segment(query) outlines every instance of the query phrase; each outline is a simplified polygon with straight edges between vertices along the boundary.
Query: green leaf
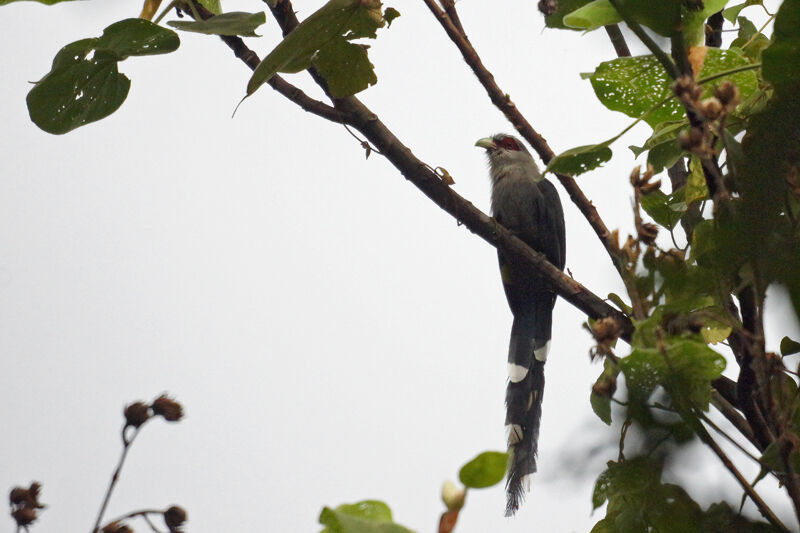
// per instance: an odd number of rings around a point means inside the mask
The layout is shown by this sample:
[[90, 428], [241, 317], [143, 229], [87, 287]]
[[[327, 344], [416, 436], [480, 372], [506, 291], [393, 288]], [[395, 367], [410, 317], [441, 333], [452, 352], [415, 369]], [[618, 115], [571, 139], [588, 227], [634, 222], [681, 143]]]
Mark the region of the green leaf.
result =
[[341, 98], [355, 94], [378, 82], [373, 67], [363, 46], [351, 43], [342, 38], [332, 40], [314, 56], [313, 63], [328, 83], [332, 96]]
[[130, 80], [118, 71], [118, 62], [132, 55], [149, 55], [171, 52], [179, 47], [179, 38], [175, 33], [143, 19], [127, 19], [108, 26], [101, 37], [85, 39], [67, 45], [57, 53], [50, 72], [34, 85], [26, 99], [30, 116], [34, 123], [43, 130], [55, 134], [63, 134], [88, 123], [102, 119], [118, 109], [127, 96], [130, 86]]
[[319, 518], [320, 524], [326, 526], [321, 533], [412, 533], [410, 530], [393, 522], [390, 508], [385, 503], [374, 500], [366, 500], [355, 504], [341, 505], [334, 510], [327, 507], [323, 508]]
[[614, 293], [609, 293], [607, 297], [612, 302], [624, 313], [631, 316], [633, 311], [631, 306], [625, 303], [620, 296]]
[[555, 10], [544, 16], [545, 24], [548, 28], [569, 29], [574, 29], [567, 26], [564, 22], [565, 15], [579, 9], [593, 0], [559, 0], [555, 5]]
[[[213, 14], [218, 15], [222, 13], [221, 3], [220, 0], [198, 0], [200, 4], [213, 13]], [[272, 7], [276, 7], [273, 4]]]
[[641, 197], [641, 205], [645, 212], [652, 217], [655, 222], [669, 229], [673, 229], [685, 212], [687, 207], [684, 199], [683, 190], [680, 189], [674, 193], [667, 195], [660, 190], [656, 190]]
[[121, 61], [131, 56], [157, 55], [172, 52], [178, 49], [180, 42], [178, 35], [174, 32], [144, 19], [130, 18], [115, 23], [105, 28], [103, 34], [97, 41], [95, 48], [98, 50], [102, 49], [111, 51], [116, 54], [117, 60]]
[[592, 501], [593, 509], [599, 508], [608, 498], [608, 493], [611, 483], [610, 474], [608, 469], [600, 474], [596, 480], [592, 496]]
[[649, 150], [647, 161], [653, 168], [655, 173], [661, 172], [664, 168], [668, 168], [675, 164], [685, 153], [678, 144], [677, 139], [681, 131], [688, 129], [688, 120], [682, 120], [673, 122], [664, 122], [655, 126], [653, 134], [645, 143], [642, 147], [633, 146], [629, 147], [637, 157], [642, 153]]
[[387, 23], [387, 27], [390, 27], [392, 22], [397, 18], [401, 16], [400, 12], [395, 9], [389, 6], [384, 12], [383, 17]]
[[683, 9], [681, 16], [681, 31], [686, 46], [703, 46], [705, 41], [705, 32], [706, 20], [712, 15], [720, 11], [729, 0], [703, 0], [701, 9]]
[[611, 406], [610, 408], [611, 398], [606, 396], [602, 396], [592, 392], [590, 395], [590, 402], [593, 412], [607, 425], [611, 426]]
[[608, 25], [618, 23], [622, 20], [617, 11], [608, 0], [594, 0], [575, 10], [563, 17], [563, 25], [570, 29], [577, 29], [589, 31]]
[[716, 344], [725, 340], [730, 336], [732, 329], [730, 326], [718, 325], [711, 326], [707, 325], [701, 330], [701, 334], [705, 342], [712, 344]]
[[800, 343], [791, 339], [787, 336], [784, 336], [780, 344], [780, 349], [782, 356], [786, 356], [791, 355], [796, 353], [800, 353]]
[[254, 72], [247, 85], [247, 96], [251, 95], [263, 84], [278, 72], [298, 72], [308, 67], [314, 55], [328, 44], [343, 36], [348, 40], [365, 37], [374, 37], [377, 29], [385, 24], [380, 8], [381, 4], [379, 0], [329, 0], [326, 4], [303, 21], [290, 33], [261, 62]]
[[620, 366], [625, 375], [626, 381], [632, 401], [646, 402], [659, 384], [671, 395], [673, 405], [682, 409], [696, 408], [704, 411], [708, 409], [711, 393], [710, 382], [720, 376], [725, 367], [725, 359], [703, 343], [689, 340], [677, 340], [667, 345], [664, 352], [655, 348], [637, 348], [627, 357], [620, 360]]
[[773, 44], [764, 50], [762, 54], [762, 75], [773, 84], [778, 93], [788, 96], [796, 94], [797, 89], [800, 84], [800, 0], [785, 0], [781, 5], [775, 18], [773, 37]]
[[480, 454], [461, 468], [459, 474], [459, 479], [466, 487], [473, 488], [484, 488], [489, 487], [501, 482], [505, 475], [508, 459], [508, 454], [503, 452], [495, 452], [489, 451]]
[[731, 48], [737, 48], [743, 51], [751, 59], [758, 61], [764, 48], [768, 47], [772, 43], [767, 37], [759, 32], [753, 23], [744, 17], [738, 17], [739, 30], [737, 36], [731, 44]]
[[235, 12], [224, 13], [205, 20], [191, 21], [168, 21], [167, 24], [180, 30], [205, 34], [253, 37], [259, 37], [254, 30], [261, 25], [265, 23], [266, 17], [264, 12], [257, 13]]
[[108, 51], [96, 51], [90, 59], [85, 58], [93, 50], [94, 39], [87, 39], [65, 46], [55, 58], [52, 70], [34, 86], [27, 96], [26, 100], [30, 116], [33, 122], [44, 131], [54, 134], [63, 134], [88, 123], [102, 119], [117, 110], [126, 98], [130, 87], [130, 79], [117, 71], [117, 57]]
[[[676, 33], [681, 24], [681, 0], [660, 0], [656, 2], [649, 0], [618, 0], [622, 8], [628, 11], [636, 21], [648, 27], [657, 33], [663, 36], [669, 37]], [[706, 3], [713, 0], [705, 0]]]
[[558, 155], [552, 159], [544, 172], [561, 173], [575, 176], [599, 167], [601, 164], [610, 160], [612, 156], [612, 152], [607, 143], [582, 146], [570, 149]]
[[738, 16], [742, 9], [749, 6], [754, 5], [762, 5], [764, 0], [747, 0], [740, 4], [724, 9], [722, 13], [724, 18], [731, 22], [735, 22]]
[[[651, 55], [619, 58], [607, 62], [601, 63], [589, 77], [596, 95], [603, 105], [612, 110], [619, 111], [635, 118], [641, 117], [654, 128], [660, 123], [668, 121], [679, 121], [685, 119], [685, 109], [674, 97], [663, 102], [671, 94], [669, 77], [657, 59]], [[738, 49], [724, 50], [709, 48], [700, 78], [705, 78], [751, 64]], [[742, 71], [714, 80], [714, 84], [719, 84], [724, 79], [728, 79], [737, 85], [744, 100], [759, 88], [756, 74], [752, 71]], [[713, 91], [713, 84], [705, 84], [703, 97], [709, 97]]]
[[689, 174], [687, 178], [687, 183], [684, 190], [684, 199], [687, 206], [695, 202], [709, 198], [709, 193], [703, 170], [701, 161], [697, 156], [693, 155], [690, 160], [689, 167]]

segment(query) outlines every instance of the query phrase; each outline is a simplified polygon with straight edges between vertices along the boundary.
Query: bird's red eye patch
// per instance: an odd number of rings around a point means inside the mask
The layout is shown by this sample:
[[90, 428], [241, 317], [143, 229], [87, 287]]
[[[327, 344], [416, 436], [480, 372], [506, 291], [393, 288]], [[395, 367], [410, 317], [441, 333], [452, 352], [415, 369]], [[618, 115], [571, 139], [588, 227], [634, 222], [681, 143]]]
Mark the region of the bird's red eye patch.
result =
[[508, 150], [518, 151], [522, 150], [519, 144], [514, 138], [510, 137], [502, 137], [495, 142], [501, 147]]

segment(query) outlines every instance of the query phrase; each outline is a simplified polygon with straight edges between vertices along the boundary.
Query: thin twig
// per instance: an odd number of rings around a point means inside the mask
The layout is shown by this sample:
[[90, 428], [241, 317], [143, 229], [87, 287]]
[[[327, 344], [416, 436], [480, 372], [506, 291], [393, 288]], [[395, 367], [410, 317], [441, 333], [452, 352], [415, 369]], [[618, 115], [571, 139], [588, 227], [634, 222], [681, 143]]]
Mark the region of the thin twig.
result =
[[111, 480], [100, 509], [97, 516], [93, 531], [95, 533], [99, 531], [103, 516], [107, 507], [114, 489], [119, 479], [120, 473], [127, 455], [128, 451], [139, 433], [142, 426], [137, 427], [133, 429], [132, 434], [129, 439], [126, 435], [126, 431], [129, 426], [125, 426], [122, 431], [123, 449], [116, 467], [113, 473]]
[[464, 36], [466, 39], [466, 33], [461, 23], [456, 9], [454, 0], [440, 0], [443, 7], [446, 13], [450, 19], [456, 27]]
[[[444, 12], [434, 0], [423, 0], [427, 5], [461, 53], [464, 59], [485, 89], [491, 101], [506, 117], [520, 134], [528, 141], [546, 165], [555, 155], [545, 140], [531, 125], [506, 93], [501, 90], [490, 71], [484, 65], [463, 31], [458, 28], [445, 11]], [[611, 258], [615, 268], [619, 268], [617, 244], [592, 203], [588, 199], [572, 177], [556, 173], [557, 178], [596, 233]]]
[[754, 461], [760, 465], [761, 463], [758, 457], [755, 456], [742, 446], [742, 445], [716, 424], [706, 415], [702, 412], [700, 416], [703, 421], [732, 444], [744, 454]]
[[154, 509], [146, 509], [142, 510], [133, 511], [108, 521], [108, 523], [120, 522], [131, 519], [136, 517], [140, 517], [144, 519], [155, 533], [161, 533], [161, 532], [150, 519], [148, 515], [153, 514], [164, 516], [165, 512], [166, 511]]
[[[268, 85], [291, 101], [295, 103], [306, 111], [331, 121], [340, 123], [344, 122], [344, 115], [330, 105], [310, 97], [301, 90], [276, 74], [267, 81]], [[234, 36], [219, 36], [231, 49], [236, 57], [243, 61], [251, 70], [255, 70], [260, 62], [258, 55], [248, 47], [240, 37]], [[214, 14], [200, 4], [196, 4], [196, 8], [200, 17], [204, 20], [210, 18]]]
[[660, 48], [646, 32], [630, 15], [625, 9], [621, 7], [618, 0], [609, 0], [630, 29], [654, 55], [659, 61], [665, 69], [670, 78], [675, 79], [679, 76], [679, 71], [672, 59]]
[[732, 425], [760, 451], [763, 452], [765, 448], [754, 435], [751, 427], [747, 420], [739, 414], [738, 410], [715, 388], [712, 392], [711, 403]]
[[755, 490], [739, 471], [730, 459], [719, 446], [701, 424], [697, 423], [696, 432], [698, 436], [718, 457], [723, 464], [731, 473], [759, 510], [760, 513], [772, 524], [783, 531], [790, 531], [780, 520], [758, 494]]

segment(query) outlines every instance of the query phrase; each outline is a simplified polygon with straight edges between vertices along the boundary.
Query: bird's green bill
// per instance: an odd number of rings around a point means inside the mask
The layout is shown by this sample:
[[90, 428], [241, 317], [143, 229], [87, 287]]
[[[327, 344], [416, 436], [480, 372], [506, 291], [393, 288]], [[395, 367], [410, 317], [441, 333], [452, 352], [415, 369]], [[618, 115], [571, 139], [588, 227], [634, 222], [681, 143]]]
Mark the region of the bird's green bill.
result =
[[475, 144], [475, 146], [480, 147], [486, 149], [491, 149], [496, 148], [496, 147], [495, 143], [491, 137], [486, 137], [488, 138], [483, 138], [478, 140]]

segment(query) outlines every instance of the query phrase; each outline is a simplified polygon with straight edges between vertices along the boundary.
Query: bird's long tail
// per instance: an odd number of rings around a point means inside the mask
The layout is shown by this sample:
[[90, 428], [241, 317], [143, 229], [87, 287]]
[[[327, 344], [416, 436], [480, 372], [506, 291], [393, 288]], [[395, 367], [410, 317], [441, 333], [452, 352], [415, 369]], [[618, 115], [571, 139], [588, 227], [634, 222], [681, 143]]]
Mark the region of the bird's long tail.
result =
[[506, 427], [510, 459], [506, 486], [507, 494], [506, 516], [512, 516], [517, 510], [528, 488], [527, 477], [538, 469], [536, 464], [543, 392], [545, 383], [544, 374], [544, 367], [549, 345], [551, 321], [551, 309], [541, 309], [542, 313], [533, 313], [526, 316], [515, 317], [512, 330], [509, 352], [509, 381], [506, 394]]

